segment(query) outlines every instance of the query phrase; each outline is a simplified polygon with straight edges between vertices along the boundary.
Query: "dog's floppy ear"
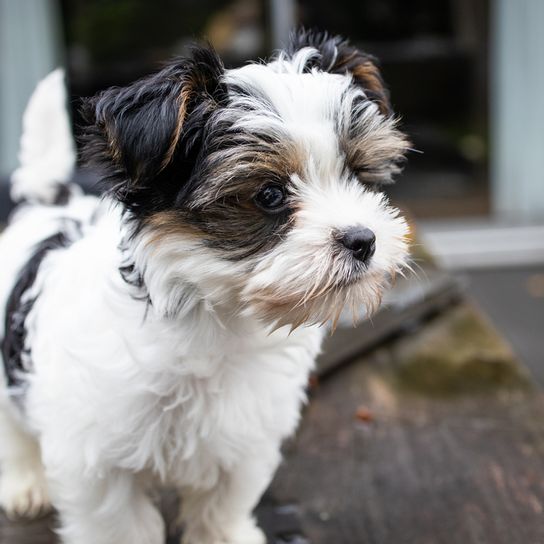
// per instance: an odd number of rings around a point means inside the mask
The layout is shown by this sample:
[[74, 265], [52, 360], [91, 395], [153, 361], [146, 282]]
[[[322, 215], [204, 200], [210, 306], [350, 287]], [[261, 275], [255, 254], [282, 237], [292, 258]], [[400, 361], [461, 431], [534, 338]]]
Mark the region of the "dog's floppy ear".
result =
[[190, 174], [198, 151], [199, 137], [207, 117], [217, 108], [226, 95], [222, 80], [224, 69], [222, 62], [211, 47], [194, 48], [190, 57], [174, 60], [157, 73], [142, 79], [124, 88], [111, 88], [84, 102], [82, 112], [86, 125], [83, 132], [83, 157], [91, 166], [98, 167], [110, 191], [130, 208], [144, 210], [148, 207], [160, 207], [162, 201], [170, 201]]
[[311, 59], [307, 66], [309, 71], [313, 66], [331, 73], [342, 74], [348, 73], [352, 75], [354, 82], [362, 87], [369, 99], [377, 103], [381, 112], [385, 115], [390, 115], [392, 111], [388, 91], [385, 86], [375, 57], [361, 51], [339, 36], [332, 36], [325, 32], [309, 31], [302, 29], [292, 36], [291, 42], [288, 48], [288, 52], [291, 56], [297, 51], [305, 47], [312, 47], [318, 51], [319, 56]]

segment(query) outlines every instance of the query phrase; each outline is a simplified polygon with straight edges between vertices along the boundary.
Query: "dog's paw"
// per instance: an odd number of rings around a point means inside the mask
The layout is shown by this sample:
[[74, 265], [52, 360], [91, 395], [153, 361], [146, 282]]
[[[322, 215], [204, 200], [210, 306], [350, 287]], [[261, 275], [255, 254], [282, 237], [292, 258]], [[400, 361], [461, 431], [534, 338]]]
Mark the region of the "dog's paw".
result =
[[215, 531], [213, 535], [207, 531], [203, 532], [188, 531], [182, 539], [181, 544], [266, 544], [267, 540], [265, 535], [262, 530], [258, 527], [252, 519], [248, 519], [243, 521], [221, 529], [221, 537]]
[[9, 518], [26, 517], [34, 518], [45, 514], [51, 510], [51, 504], [44, 476], [40, 471], [29, 470], [25, 471], [12, 469], [4, 471], [0, 475], [0, 506]]
[[266, 544], [267, 540], [263, 531], [257, 526], [253, 520], [250, 519], [238, 524], [230, 530], [227, 539], [225, 540], [225, 544]]

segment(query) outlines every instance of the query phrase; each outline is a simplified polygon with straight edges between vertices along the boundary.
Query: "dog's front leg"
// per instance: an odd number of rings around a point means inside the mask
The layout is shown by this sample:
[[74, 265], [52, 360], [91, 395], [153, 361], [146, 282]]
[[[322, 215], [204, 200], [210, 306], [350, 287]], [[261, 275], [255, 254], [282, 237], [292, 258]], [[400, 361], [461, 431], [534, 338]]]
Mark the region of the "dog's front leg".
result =
[[165, 540], [164, 522], [159, 512], [155, 507], [134, 475], [121, 470], [114, 470], [94, 478], [64, 470], [54, 470], [50, 479], [53, 501], [59, 512], [61, 520], [60, 533], [63, 544], [164, 544]]
[[253, 510], [272, 479], [280, 459], [279, 446], [267, 451], [262, 450], [254, 456], [242, 460], [229, 472], [223, 472], [218, 484], [212, 489], [206, 491], [184, 490], [182, 496], [182, 518], [185, 528], [182, 544], [266, 544], [266, 536], [257, 526], [252, 514]]

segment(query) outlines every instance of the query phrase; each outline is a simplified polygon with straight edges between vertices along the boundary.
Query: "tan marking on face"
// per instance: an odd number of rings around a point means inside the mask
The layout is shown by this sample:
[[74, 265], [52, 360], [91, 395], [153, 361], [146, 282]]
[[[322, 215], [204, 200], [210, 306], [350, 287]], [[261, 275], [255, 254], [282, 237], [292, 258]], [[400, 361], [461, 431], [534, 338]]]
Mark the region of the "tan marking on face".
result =
[[[376, 282], [376, 277], [369, 276], [352, 286], [329, 286], [326, 290], [320, 289], [309, 298], [302, 295], [286, 292], [280, 293], [275, 287], [262, 287], [250, 293], [249, 298], [250, 304], [261, 318], [269, 322], [276, 322], [276, 328], [289, 324], [293, 329], [305, 324], [316, 324], [323, 325], [329, 321], [334, 329], [344, 308], [352, 313], [354, 323], [358, 320], [360, 313], [360, 306], [364, 304], [368, 315], [372, 315], [380, 305], [383, 287], [380, 282]], [[369, 282], [376, 285], [363, 295], [362, 285]]]
[[122, 160], [121, 155], [121, 151], [119, 146], [115, 135], [111, 128], [108, 124], [105, 124], [104, 127], [111, 156], [114, 161], [119, 162]]
[[387, 99], [387, 92], [385, 88], [379, 71], [376, 65], [369, 61], [364, 62], [356, 65], [352, 68], [352, 72], [354, 79], [366, 89], [370, 90], [377, 99], [376, 101], [382, 114], [387, 115], [389, 112], [389, 107]]
[[172, 140], [161, 165], [161, 171], [171, 162], [182, 133], [183, 127], [187, 112], [187, 106], [192, 95], [192, 88], [184, 88], [180, 94], [179, 101], [176, 124]]
[[383, 125], [371, 132], [365, 134], [363, 129], [361, 136], [345, 137], [341, 139], [341, 146], [345, 152], [348, 165], [355, 171], [361, 171], [362, 176], [369, 182], [389, 182], [391, 177], [400, 171], [402, 161], [411, 144], [404, 134], [397, 129], [393, 123], [386, 121]]
[[170, 210], [156, 213], [147, 218], [144, 224], [151, 234], [148, 239], [150, 244], [158, 244], [166, 238], [177, 237], [183, 237], [184, 239], [200, 237], [196, 229], [181, 219], [179, 212]]
[[251, 305], [256, 311], [260, 318], [268, 322], [277, 322], [277, 328], [288, 324], [295, 328], [309, 321], [311, 316], [311, 306], [307, 305], [301, 305], [298, 297], [286, 295], [280, 296], [275, 290], [263, 288], [252, 294]]
[[301, 147], [290, 141], [275, 147], [261, 146], [263, 149], [245, 148], [242, 144], [239, 149], [234, 148], [232, 153], [226, 154], [220, 152], [218, 162], [210, 168], [206, 175], [210, 183], [203, 183], [196, 191], [196, 202], [200, 205], [234, 196], [237, 198], [237, 205], [246, 208], [256, 208], [252, 200], [260, 188], [270, 182], [287, 182], [293, 174], [303, 175], [306, 158], [306, 154]]

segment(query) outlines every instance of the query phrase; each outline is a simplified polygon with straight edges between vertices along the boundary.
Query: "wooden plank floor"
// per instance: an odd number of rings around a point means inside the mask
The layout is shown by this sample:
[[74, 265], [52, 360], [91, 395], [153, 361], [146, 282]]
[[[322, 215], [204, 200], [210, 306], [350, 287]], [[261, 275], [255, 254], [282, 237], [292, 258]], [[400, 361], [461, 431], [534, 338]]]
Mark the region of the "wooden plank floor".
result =
[[[527, 383], [525, 372], [512, 360], [507, 347], [495, 341], [484, 323], [476, 326], [473, 308], [457, 307], [450, 315], [436, 319], [417, 337], [402, 339], [390, 348], [381, 349], [365, 360], [346, 368], [321, 384], [306, 413], [304, 423], [270, 491], [279, 503], [298, 503], [304, 532], [312, 544], [544, 544], [544, 397]], [[448, 354], [467, 324], [475, 325], [473, 342]], [[432, 359], [438, 349], [450, 360], [438, 362], [443, 368], [432, 368]]]
[[[421, 329], [398, 339], [325, 377], [315, 388], [297, 438], [286, 447], [285, 460], [257, 513], [269, 535], [270, 544], [544, 544], [544, 397], [486, 321], [469, 304], [460, 304], [425, 324]], [[53, 544], [52, 518], [30, 523], [8, 521], [0, 517], [0, 544]], [[164, 509], [169, 517], [171, 500], [167, 496]], [[168, 544], [173, 544], [180, 537], [172, 536]]]

